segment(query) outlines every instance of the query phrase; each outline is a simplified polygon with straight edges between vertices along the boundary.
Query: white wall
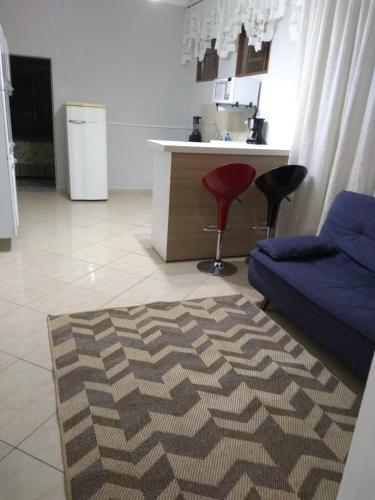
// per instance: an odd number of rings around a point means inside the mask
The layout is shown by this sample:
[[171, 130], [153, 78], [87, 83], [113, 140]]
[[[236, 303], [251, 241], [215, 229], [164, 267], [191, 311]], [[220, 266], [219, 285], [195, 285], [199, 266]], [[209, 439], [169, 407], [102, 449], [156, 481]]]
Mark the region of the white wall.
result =
[[372, 500], [375, 496], [375, 461], [374, 457], [375, 453], [375, 428], [374, 424], [375, 420], [375, 357], [374, 357], [368, 378], [357, 422], [347, 460], [337, 500]]
[[[180, 66], [182, 28], [184, 11], [182, 7], [144, 0], [0, 0], [0, 23], [3, 27], [12, 54], [52, 58], [54, 121], [57, 184], [59, 188], [65, 188], [67, 179], [65, 128], [63, 104], [68, 100], [101, 102], [107, 105], [109, 167], [109, 186], [120, 188], [149, 188], [152, 184], [151, 152], [147, 149], [146, 142], [147, 138], [184, 139], [189, 132], [180, 128], [187, 126], [188, 106], [186, 98], [189, 84], [189, 68]], [[126, 123], [141, 125], [153, 125], [155, 128], [120, 125]]]
[[[293, 134], [296, 110], [296, 44], [291, 41], [288, 31], [289, 27], [289, 20], [287, 16], [280, 21], [272, 45], [268, 73], [254, 76], [262, 82], [258, 117], [266, 118], [265, 138], [269, 144], [290, 146]], [[190, 81], [193, 88], [189, 105], [189, 112], [191, 116], [200, 114], [200, 105], [211, 102], [212, 96], [212, 82], [202, 83], [194, 83], [196, 74], [196, 62], [188, 63], [190, 71]], [[232, 54], [226, 59], [220, 59], [219, 66], [219, 79], [235, 75], [237, 54]]]
[[[58, 188], [65, 188], [67, 180], [67, 166], [64, 112], [63, 105], [66, 100], [101, 102], [107, 104], [108, 134], [109, 186], [120, 188], [150, 188], [152, 184], [151, 152], [145, 143], [148, 138], [186, 140], [192, 127], [192, 116], [200, 113], [200, 105], [211, 101], [212, 82], [195, 84], [196, 62], [180, 66], [184, 7], [146, 0], [0, 0], [0, 19], [13, 54], [52, 58], [52, 63], [56, 173]], [[289, 145], [292, 136], [295, 108], [295, 47], [288, 36], [288, 20], [282, 20], [273, 42], [268, 74], [258, 76], [263, 81], [259, 116], [263, 116], [268, 120], [267, 142]], [[222, 77], [233, 75], [235, 71], [236, 53], [227, 59], [221, 59], [219, 72]]]

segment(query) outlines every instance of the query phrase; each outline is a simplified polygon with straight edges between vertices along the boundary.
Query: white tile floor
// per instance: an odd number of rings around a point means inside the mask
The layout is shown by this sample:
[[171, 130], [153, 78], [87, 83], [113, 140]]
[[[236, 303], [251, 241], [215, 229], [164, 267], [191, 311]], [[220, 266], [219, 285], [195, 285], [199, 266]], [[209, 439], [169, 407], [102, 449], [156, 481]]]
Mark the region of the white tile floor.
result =
[[12, 252], [0, 253], [0, 500], [65, 499], [59, 436], [56, 419], [54, 390], [46, 322], [47, 314], [132, 305], [158, 300], [173, 300], [239, 293], [247, 295], [254, 302], [261, 298], [248, 284], [246, 267], [242, 259], [237, 260], [239, 271], [235, 276], [225, 279], [207, 277], [197, 271], [194, 262], [165, 264], [150, 246], [151, 196], [138, 194], [112, 194], [109, 202], [72, 202], [54, 192], [36, 192], [22, 191], [19, 197], [21, 223], [19, 236]]
[[159, 300], [178, 300], [191, 297], [240, 293], [246, 293], [254, 299], [259, 297], [247, 284], [245, 264], [239, 262], [240, 271], [235, 277], [225, 280], [208, 278], [197, 271], [193, 262], [165, 264], [151, 248], [150, 239], [151, 199], [150, 195], [130, 194], [112, 194], [109, 202], [72, 202], [54, 192], [39, 192], [21, 191], [19, 195], [21, 225], [19, 234], [12, 252], [0, 253], [0, 500], [64, 499], [63, 470], [55, 407], [55, 398], [46, 323], [46, 315], [114, 306], [123, 306]]

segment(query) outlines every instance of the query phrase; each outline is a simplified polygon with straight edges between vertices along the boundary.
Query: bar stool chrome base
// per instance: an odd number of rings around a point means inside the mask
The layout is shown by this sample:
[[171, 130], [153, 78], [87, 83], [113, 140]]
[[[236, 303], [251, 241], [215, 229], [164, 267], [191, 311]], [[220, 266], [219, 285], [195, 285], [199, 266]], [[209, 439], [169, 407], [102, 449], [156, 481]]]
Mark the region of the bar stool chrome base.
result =
[[231, 263], [219, 260], [207, 260], [197, 263], [197, 269], [201, 272], [213, 276], [218, 276], [223, 277], [230, 276], [234, 275], [237, 271], [237, 267]]

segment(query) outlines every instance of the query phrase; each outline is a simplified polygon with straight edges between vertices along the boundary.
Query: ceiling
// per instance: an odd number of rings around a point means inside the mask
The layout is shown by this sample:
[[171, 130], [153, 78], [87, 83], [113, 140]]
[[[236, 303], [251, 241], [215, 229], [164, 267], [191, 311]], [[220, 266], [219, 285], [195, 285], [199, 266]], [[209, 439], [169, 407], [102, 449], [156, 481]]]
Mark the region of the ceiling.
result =
[[187, 2], [186, 0], [157, 0], [163, 3], [171, 4], [175, 5], [186, 6]]

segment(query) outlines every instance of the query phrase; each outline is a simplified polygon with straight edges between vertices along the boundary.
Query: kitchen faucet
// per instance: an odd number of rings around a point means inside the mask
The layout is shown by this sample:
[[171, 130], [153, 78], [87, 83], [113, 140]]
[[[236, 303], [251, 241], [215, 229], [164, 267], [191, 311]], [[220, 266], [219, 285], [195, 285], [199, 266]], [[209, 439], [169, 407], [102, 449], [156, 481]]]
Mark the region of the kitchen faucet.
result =
[[210, 121], [209, 123], [215, 127], [217, 134], [217, 140], [223, 140], [223, 138], [217, 125], [215, 121]]

